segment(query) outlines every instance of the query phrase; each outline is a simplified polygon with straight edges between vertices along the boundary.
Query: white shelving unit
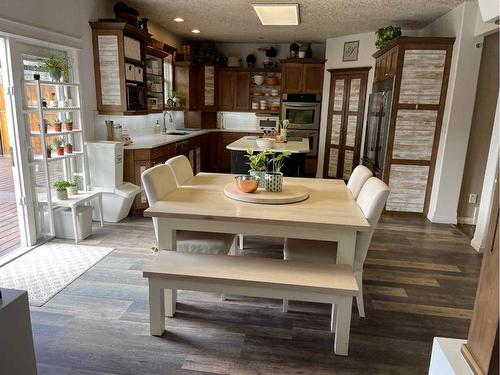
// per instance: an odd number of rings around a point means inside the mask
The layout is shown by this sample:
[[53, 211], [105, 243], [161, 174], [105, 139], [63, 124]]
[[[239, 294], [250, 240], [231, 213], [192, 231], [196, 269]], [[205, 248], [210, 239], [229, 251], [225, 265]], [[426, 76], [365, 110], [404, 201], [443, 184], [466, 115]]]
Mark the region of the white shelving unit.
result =
[[[33, 200], [37, 210], [38, 224], [44, 229], [44, 210], [47, 210], [48, 220], [48, 229], [39, 231], [43, 234], [50, 237], [55, 236], [53, 212], [54, 208], [58, 207], [57, 200], [52, 198], [52, 188], [51, 169], [56, 161], [62, 161], [62, 167], [65, 180], [69, 180], [75, 176], [81, 177], [81, 185], [78, 190], [88, 191], [88, 185], [87, 181], [88, 171], [84, 141], [84, 133], [80, 103], [80, 89], [77, 83], [64, 83], [39, 80], [40, 76], [36, 73], [33, 80], [24, 80], [23, 96], [25, 123], [31, 127], [28, 132], [32, 140], [29, 152], [30, 165], [34, 176], [43, 168], [44, 180], [41, 184], [35, 181], [35, 186], [45, 191], [35, 193]], [[46, 131], [47, 127], [45, 121], [47, 115], [55, 116], [62, 121], [68, 118], [73, 119], [73, 130]], [[72, 143], [74, 151], [63, 155], [58, 155], [53, 151], [49, 159], [47, 152], [47, 147], [55, 138], [60, 138], [65, 143]], [[43, 106], [43, 92], [47, 89], [52, 90], [51, 94], [55, 95], [58, 106]], [[33, 128], [33, 114], [37, 115], [38, 129]], [[60, 103], [66, 103], [69, 98], [72, 102], [72, 106], [61, 106]], [[34, 86], [35, 96], [28, 97], [28, 91], [33, 95], [33, 90], [28, 86]]]

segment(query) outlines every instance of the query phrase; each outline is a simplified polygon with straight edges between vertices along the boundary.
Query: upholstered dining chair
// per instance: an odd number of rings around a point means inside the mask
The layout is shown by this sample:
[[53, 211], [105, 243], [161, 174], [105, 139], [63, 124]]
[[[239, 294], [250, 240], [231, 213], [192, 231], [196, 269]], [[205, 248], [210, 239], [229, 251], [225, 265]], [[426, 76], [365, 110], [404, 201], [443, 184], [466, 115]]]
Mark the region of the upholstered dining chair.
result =
[[[358, 232], [356, 237], [356, 241], [353, 270], [359, 287], [359, 293], [356, 297], [357, 305], [360, 317], [365, 317], [363, 297], [362, 276], [364, 262], [368, 251], [372, 236], [388, 197], [389, 193], [389, 189], [385, 183], [376, 177], [370, 177], [364, 184], [358, 196], [357, 202], [370, 226], [370, 231]], [[336, 250], [334, 242], [293, 239], [286, 239], [284, 246], [284, 260], [296, 260], [312, 262], [329, 263], [336, 263]], [[283, 300], [283, 311], [286, 312], [288, 308], [288, 300]]]
[[194, 176], [191, 164], [188, 158], [184, 155], [180, 155], [174, 157], [167, 160], [165, 164], [167, 164], [172, 170], [176, 180], [177, 186], [183, 185], [186, 181]]
[[[179, 230], [176, 235], [177, 245], [177, 251], [184, 252], [192, 252], [208, 254], [212, 254], [227, 255], [231, 249], [234, 253], [235, 241], [235, 235], [231, 234], [188, 231]], [[163, 164], [147, 169], [142, 173], [141, 178], [148, 201], [150, 205], [155, 203], [177, 188], [176, 180], [173, 172], [170, 166]], [[158, 218], [153, 218], [153, 224], [157, 243], [159, 239], [159, 233]]]
[[373, 176], [372, 172], [366, 167], [362, 165], [358, 165], [352, 172], [347, 184], [347, 186], [351, 192], [354, 198], [357, 199], [360, 192], [364, 184], [369, 178]]

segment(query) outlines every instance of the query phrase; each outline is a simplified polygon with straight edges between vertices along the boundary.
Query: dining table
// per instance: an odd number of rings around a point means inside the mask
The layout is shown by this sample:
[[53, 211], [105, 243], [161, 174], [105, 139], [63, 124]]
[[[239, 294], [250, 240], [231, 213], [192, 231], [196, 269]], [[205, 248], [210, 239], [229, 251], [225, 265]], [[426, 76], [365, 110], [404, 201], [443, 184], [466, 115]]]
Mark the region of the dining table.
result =
[[336, 250], [336, 263], [353, 266], [357, 232], [368, 231], [370, 226], [344, 181], [340, 179], [328, 179], [284, 177], [283, 182], [284, 190], [294, 187], [305, 188], [309, 194], [308, 198], [300, 202], [289, 204], [260, 204], [244, 202], [227, 197], [223, 192], [226, 185], [235, 183], [235, 175], [203, 172], [192, 177], [183, 184], [163, 197], [144, 211], [144, 216], [158, 219], [158, 250], [176, 250], [176, 230], [240, 234], [244, 235], [328, 241], [332, 241], [332, 252]]

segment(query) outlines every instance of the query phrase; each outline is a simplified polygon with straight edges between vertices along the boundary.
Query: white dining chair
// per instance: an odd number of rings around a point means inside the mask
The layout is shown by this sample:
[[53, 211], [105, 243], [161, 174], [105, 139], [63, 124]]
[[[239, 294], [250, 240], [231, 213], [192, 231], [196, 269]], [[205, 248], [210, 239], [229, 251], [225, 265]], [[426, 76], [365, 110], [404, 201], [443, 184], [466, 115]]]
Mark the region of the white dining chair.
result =
[[167, 160], [165, 164], [167, 164], [172, 170], [176, 180], [177, 186], [183, 185], [186, 181], [194, 176], [191, 164], [188, 158], [184, 155], [180, 155], [174, 157]]
[[[184, 252], [192, 252], [208, 254], [218, 254], [227, 255], [230, 251], [234, 252], [236, 244], [235, 235], [231, 234], [188, 231], [180, 230], [176, 232], [176, 239], [177, 251]], [[142, 174], [141, 178], [148, 201], [150, 205], [162, 200], [168, 194], [177, 188], [176, 180], [173, 172], [170, 166], [161, 164], [145, 170]], [[153, 224], [157, 243], [159, 238], [159, 232], [158, 218], [153, 218]]]
[[[359, 287], [359, 293], [356, 298], [359, 313], [360, 317], [365, 317], [363, 295], [362, 278], [363, 266], [370, 244], [372, 236], [388, 197], [389, 193], [389, 189], [385, 183], [376, 177], [370, 177], [364, 184], [358, 196], [357, 202], [370, 226], [370, 231], [358, 232], [356, 237], [356, 241], [353, 270]], [[323, 263], [336, 263], [336, 242], [293, 239], [286, 239], [284, 246], [284, 259]], [[286, 312], [288, 308], [288, 300], [283, 300], [283, 311]]]
[[373, 176], [372, 172], [366, 167], [362, 165], [358, 165], [352, 172], [347, 184], [347, 186], [351, 192], [354, 198], [357, 199], [360, 192], [363, 186], [367, 180]]

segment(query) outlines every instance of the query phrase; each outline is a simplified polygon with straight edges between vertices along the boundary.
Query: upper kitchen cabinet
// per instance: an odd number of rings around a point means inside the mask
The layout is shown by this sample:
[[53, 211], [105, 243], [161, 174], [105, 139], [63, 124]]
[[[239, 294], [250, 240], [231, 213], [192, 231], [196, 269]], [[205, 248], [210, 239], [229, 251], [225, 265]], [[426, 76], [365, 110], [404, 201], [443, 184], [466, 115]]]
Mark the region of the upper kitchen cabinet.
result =
[[165, 95], [169, 94], [164, 92], [164, 58], [166, 58], [168, 54], [162, 50], [148, 46], [146, 47], [145, 64], [146, 82], [147, 108], [149, 113], [158, 113], [163, 111], [165, 100]]
[[201, 86], [200, 101], [201, 110], [206, 111], [213, 111], [217, 110], [217, 71], [214, 65], [203, 65], [200, 69], [200, 82]]
[[94, 66], [96, 87], [97, 107], [100, 114], [130, 115], [147, 113], [145, 69], [145, 48], [146, 42], [151, 35], [126, 23], [117, 21], [108, 21], [106, 22], [91, 22], [94, 56]]
[[396, 74], [397, 67], [398, 61], [398, 53], [399, 49], [397, 45], [396, 45], [388, 50], [387, 50], [378, 57], [376, 59], [374, 78], [375, 82], [384, 80], [389, 78], [393, 78]]
[[250, 111], [250, 72], [246, 71], [240, 71], [226, 70], [222, 69], [219, 73], [219, 110], [224, 111]]
[[181, 109], [196, 111], [200, 109], [200, 67], [194, 65], [189, 62], [176, 62], [174, 69], [174, 80], [175, 90], [180, 98], [179, 105]]
[[301, 93], [320, 94], [322, 91], [325, 59], [287, 59], [280, 61], [282, 65], [282, 83], [281, 87], [282, 93]]

